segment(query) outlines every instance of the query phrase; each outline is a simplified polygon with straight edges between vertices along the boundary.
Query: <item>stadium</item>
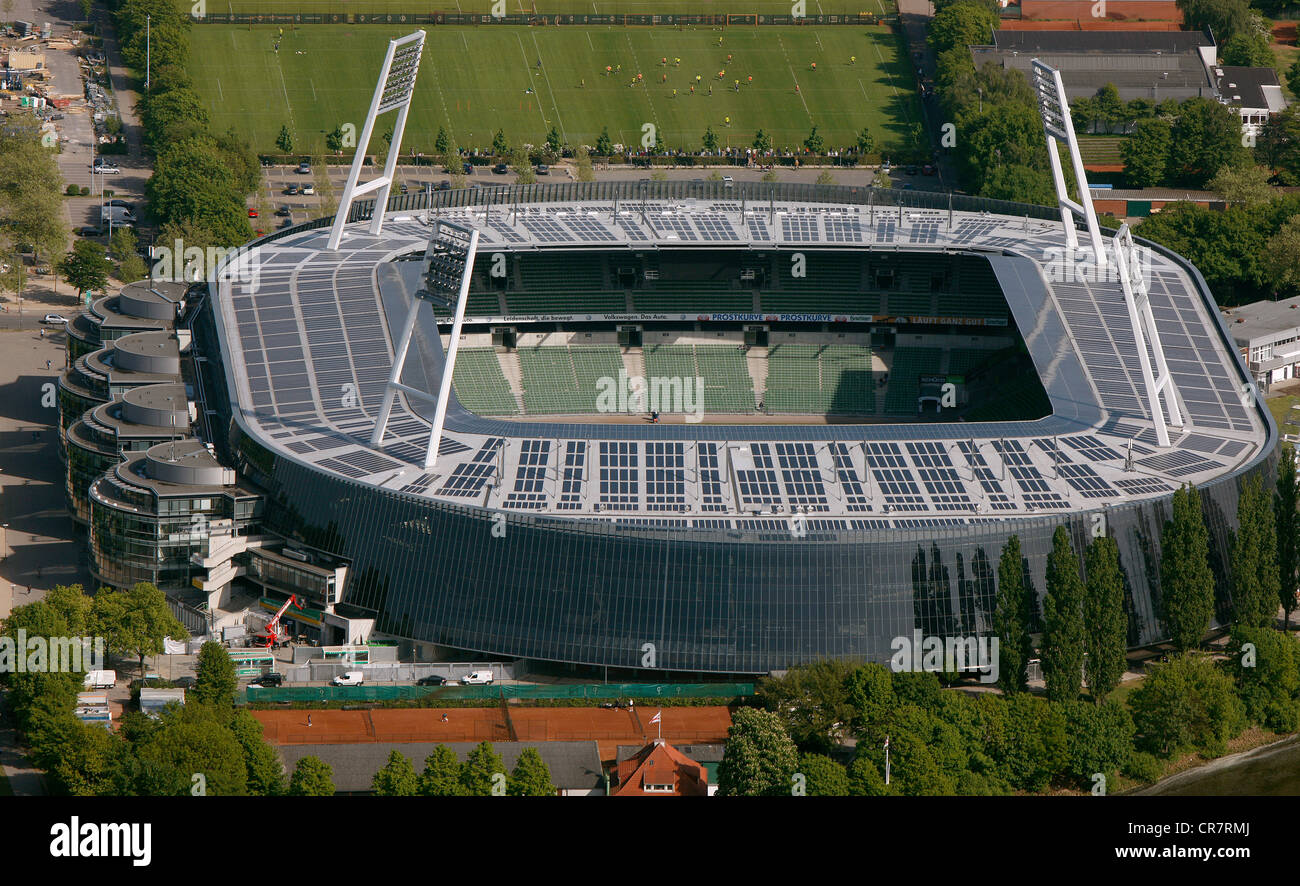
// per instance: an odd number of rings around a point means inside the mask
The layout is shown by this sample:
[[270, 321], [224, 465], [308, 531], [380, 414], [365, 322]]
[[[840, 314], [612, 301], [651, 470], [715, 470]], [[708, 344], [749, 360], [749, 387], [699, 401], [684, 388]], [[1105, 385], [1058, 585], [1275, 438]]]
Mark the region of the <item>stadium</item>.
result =
[[[417, 654], [510, 658], [561, 670], [604, 668], [714, 675], [760, 674], [829, 656], [887, 661], [894, 637], [988, 635], [995, 605], [997, 561], [1009, 536], [1019, 536], [1033, 590], [1041, 597], [1053, 531], [1065, 524], [1078, 551], [1100, 533], [1117, 540], [1124, 572], [1131, 647], [1164, 640], [1159, 614], [1160, 534], [1180, 484], [1201, 489], [1222, 616], [1228, 601], [1227, 556], [1242, 478], [1273, 467], [1277, 434], [1198, 271], [1175, 253], [1119, 235], [1103, 243], [1090, 204], [1051, 209], [943, 194], [760, 182], [596, 182], [388, 195], [393, 170], [360, 187], [355, 165], [338, 216], [258, 239], [175, 309], [192, 364], [194, 440], [163, 442], [165, 397], [147, 420], [151, 442], [89, 487], [92, 568], [114, 585], [149, 577], [200, 612], [228, 608], [239, 586], [300, 601], [295, 613], [325, 645], [391, 639]], [[391, 48], [370, 115], [402, 105], [388, 81]], [[80, 371], [114, 375], [113, 355], [89, 354]], [[155, 551], [129, 537], [147, 509]], [[1049, 134], [1074, 135], [1043, 101]], [[1085, 237], [1107, 261], [1075, 262]], [[125, 338], [121, 370], [142, 347]]]

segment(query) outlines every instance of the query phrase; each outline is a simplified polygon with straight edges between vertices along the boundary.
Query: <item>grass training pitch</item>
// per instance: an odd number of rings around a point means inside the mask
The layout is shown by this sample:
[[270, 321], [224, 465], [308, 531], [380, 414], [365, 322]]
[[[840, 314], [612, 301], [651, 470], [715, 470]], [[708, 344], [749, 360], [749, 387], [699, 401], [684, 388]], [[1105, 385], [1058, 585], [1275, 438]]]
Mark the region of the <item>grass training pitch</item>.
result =
[[[887, 26], [757, 27], [720, 29], [529, 27], [430, 27], [402, 153], [433, 153], [438, 128], [446, 127], [462, 148], [488, 148], [498, 127], [511, 143], [541, 144], [553, 125], [567, 144], [592, 144], [605, 126], [614, 142], [639, 147], [650, 123], [668, 148], [699, 150], [705, 129], [712, 125], [722, 146], [748, 147], [760, 127], [772, 135], [777, 147], [799, 147], [816, 123], [828, 149], [850, 146], [863, 126], [869, 127], [878, 148], [904, 148], [921, 116], [910, 61]], [[415, 30], [411, 25], [307, 25], [284, 30], [278, 53], [273, 49], [278, 27], [204, 24], [192, 27], [191, 73], [219, 131], [232, 127], [261, 152], [273, 152], [282, 124], [292, 132], [295, 154], [323, 153], [325, 133], [350, 122], [359, 137], [387, 41]], [[372, 146], [395, 121], [394, 114], [379, 119]]]

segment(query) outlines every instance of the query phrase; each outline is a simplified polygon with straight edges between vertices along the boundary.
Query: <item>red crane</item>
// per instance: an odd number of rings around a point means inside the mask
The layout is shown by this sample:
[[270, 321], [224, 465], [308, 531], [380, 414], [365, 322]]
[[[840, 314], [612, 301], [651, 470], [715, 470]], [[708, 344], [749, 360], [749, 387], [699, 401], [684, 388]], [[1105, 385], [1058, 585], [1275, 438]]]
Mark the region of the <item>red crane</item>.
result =
[[291, 595], [274, 615], [267, 625], [263, 637], [266, 641], [265, 648], [272, 649], [279, 638], [279, 625], [282, 617], [287, 610], [292, 605], [299, 605], [295, 595]]

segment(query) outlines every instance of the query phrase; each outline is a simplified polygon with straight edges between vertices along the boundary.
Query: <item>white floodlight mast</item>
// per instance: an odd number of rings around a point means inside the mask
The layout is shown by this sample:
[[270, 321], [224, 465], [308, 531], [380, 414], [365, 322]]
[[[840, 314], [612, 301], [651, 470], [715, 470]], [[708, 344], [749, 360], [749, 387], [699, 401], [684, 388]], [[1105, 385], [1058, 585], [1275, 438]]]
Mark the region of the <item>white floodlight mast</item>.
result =
[[[1046, 136], [1049, 160], [1068, 246], [1072, 251], [1078, 248], [1075, 220], [1076, 215], [1082, 217], [1087, 226], [1096, 266], [1100, 268], [1107, 264], [1107, 258], [1091, 197], [1060, 71], [1035, 59], [1032, 62], [1034, 84]], [[1070, 197], [1059, 156], [1056, 147], [1057, 143], [1063, 144], [1069, 152], [1079, 194], [1078, 202]]]
[[[377, 190], [369, 232], [375, 236], [381, 232], [388, 197], [396, 167], [426, 35], [425, 31], [419, 30], [409, 35], [390, 41], [377, 83], [371, 106], [356, 145], [356, 151], [329, 236], [328, 249], [338, 250], [353, 202], [357, 197]], [[382, 175], [364, 184], [357, 185], [377, 116], [397, 109], [398, 114]]]
[[[1090, 237], [1095, 268], [1108, 267], [1110, 257], [1104, 246], [1091, 197], [1060, 71], [1034, 58], [1032, 62], [1033, 79], [1046, 136], [1049, 157], [1068, 248], [1078, 250], [1075, 216], [1083, 216]], [[1168, 369], [1151, 307], [1147, 282], [1148, 267], [1127, 226], [1123, 225], [1113, 240], [1115, 262], [1135, 340], [1138, 359], [1157, 440], [1161, 448], [1170, 446], [1169, 425], [1184, 426], [1171, 373]], [[1077, 203], [1069, 195], [1055, 143], [1063, 143], [1068, 149], [1079, 192]], [[1154, 372], [1147, 345], [1155, 361]], [[1160, 399], [1163, 392], [1168, 414]]]
[[450, 343], [444, 364], [439, 393], [436, 398], [425, 392], [400, 383], [420, 309], [425, 301], [417, 294], [412, 294], [411, 301], [396, 348], [380, 412], [370, 439], [370, 448], [380, 449], [397, 392], [401, 391], [412, 397], [435, 402], [435, 412], [424, 462], [425, 469], [434, 468], [438, 456], [447, 407], [450, 397], [455, 364], [468, 296], [472, 270], [478, 243], [478, 230], [439, 220], [436, 224], [427, 255], [432, 256], [437, 245], [445, 242], [442, 238], [444, 228], [459, 236], [464, 252], [462, 274], [457, 282], [455, 310]]

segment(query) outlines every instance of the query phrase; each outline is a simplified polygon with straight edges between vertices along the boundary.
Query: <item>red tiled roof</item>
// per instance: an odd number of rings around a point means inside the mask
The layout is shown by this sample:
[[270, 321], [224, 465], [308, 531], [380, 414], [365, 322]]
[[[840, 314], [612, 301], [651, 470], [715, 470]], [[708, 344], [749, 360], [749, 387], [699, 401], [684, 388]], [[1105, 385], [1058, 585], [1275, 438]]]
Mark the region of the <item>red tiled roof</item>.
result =
[[707, 796], [707, 773], [704, 766], [694, 761], [672, 746], [661, 740], [656, 740], [618, 765], [616, 773], [617, 784], [610, 789], [613, 796]]

